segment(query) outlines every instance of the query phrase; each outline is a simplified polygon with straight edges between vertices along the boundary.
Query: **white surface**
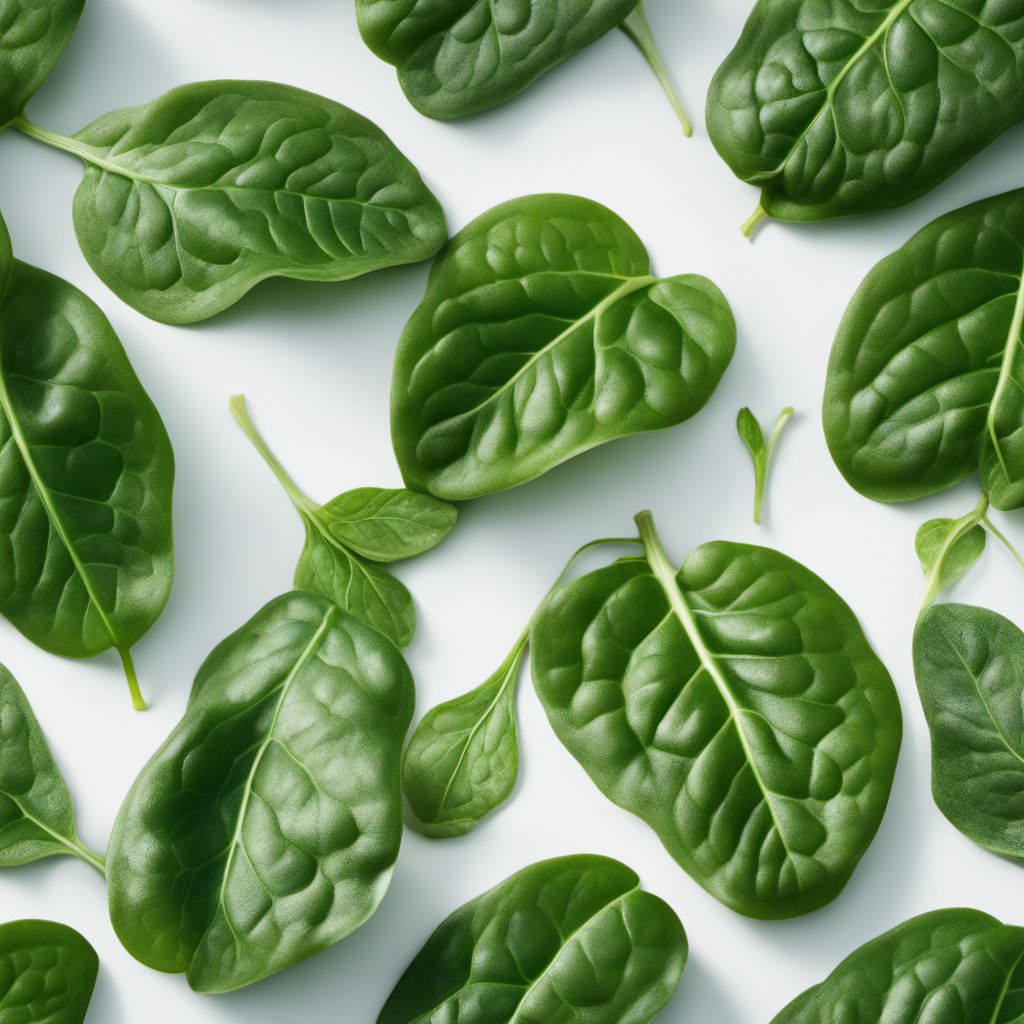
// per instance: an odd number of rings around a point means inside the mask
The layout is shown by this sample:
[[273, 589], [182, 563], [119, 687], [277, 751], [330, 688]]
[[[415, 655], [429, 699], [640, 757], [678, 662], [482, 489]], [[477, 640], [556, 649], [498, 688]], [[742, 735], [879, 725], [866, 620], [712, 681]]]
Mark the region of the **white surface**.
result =
[[[813, 916], [776, 924], [752, 923], [719, 906], [677, 867], [645, 824], [608, 804], [551, 734], [525, 673], [519, 703], [524, 772], [512, 803], [467, 839], [437, 843], [407, 833], [391, 892], [364, 929], [322, 955], [238, 994], [213, 998], [191, 994], [183, 978], [157, 974], [131, 960], [110, 930], [101, 880], [82, 862], [56, 859], [0, 875], [1, 917], [45, 916], [76, 925], [98, 948], [103, 965], [89, 1020], [98, 1024], [316, 1021], [370, 1024], [408, 961], [442, 916], [532, 860], [588, 850], [621, 857], [678, 910], [690, 935], [692, 961], [664, 1021], [760, 1024], [858, 944], [915, 913], [942, 906], [969, 905], [1020, 920], [1021, 869], [975, 847], [944, 821], [930, 799], [928, 742], [911, 672], [910, 636], [922, 586], [912, 547], [916, 526], [933, 515], [960, 515], [976, 503], [975, 483], [908, 508], [875, 505], [848, 489], [828, 458], [818, 417], [826, 360], [837, 322], [856, 285], [873, 264], [936, 214], [1019, 185], [1022, 132], [1016, 129], [926, 199], [892, 214], [820, 226], [766, 226], [752, 247], [736, 230], [758, 200], [717, 158], [702, 127], [701, 105], [711, 75], [736, 38], [749, 8], [748, 0], [649, 0], [649, 15], [699, 130], [684, 141], [655, 80], [625, 36], [614, 32], [500, 109], [454, 125], [430, 122], [407, 106], [391, 69], [363, 48], [348, 0], [177, 0], [90, 0], [65, 60], [28, 109], [38, 123], [68, 133], [115, 107], [142, 102], [191, 79], [245, 77], [281, 80], [342, 100], [377, 121], [415, 162], [444, 204], [452, 231], [497, 202], [533, 191], [574, 191], [619, 211], [648, 243], [657, 273], [703, 272], [724, 288], [741, 327], [735, 361], [709, 407], [689, 425], [599, 449], [518, 490], [464, 507], [458, 529], [440, 549], [398, 570], [417, 598], [421, 626], [408, 654], [418, 683], [419, 712], [478, 683], [496, 667], [570, 551], [586, 539], [629, 531], [634, 512], [651, 506], [673, 557], [711, 538], [773, 544], [821, 574], [850, 602], [896, 681], [905, 709], [906, 735], [893, 796], [879, 836], [839, 900]], [[322, 501], [351, 486], [400, 483], [387, 434], [389, 375], [396, 340], [423, 291], [427, 266], [406, 267], [337, 286], [271, 281], [206, 325], [183, 329], [152, 324], [116, 299], [90, 271], [74, 240], [69, 209], [80, 171], [76, 160], [9, 132], [0, 141], [0, 203], [19, 257], [64, 276], [97, 300], [112, 321], [169, 429], [177, 454], [177, 580], [167, 612], [135, 650], [150, 713], [133, 714], [115, 656], [79, 664], [42, 654], [0, 620], [0, 656], [25, 686], [73, 791], [83, 839], [100, 849], [130, 781], [181, 714], [196, 667], [212, 646], [288, 585], [302, 538], [301, 525], [278, 486], [229, 418], [227, 397], [245, 390], [259, 426], [300, 483]], [[764, 530], [750, 525], [751, 467], [733, 426], [744, 403], [767, 421], [788, 403], [800, 411], [778, 453]], [[1004, 552], [993, 546], [955, 596], [1020, 616], [1021, 577]], [[1008, 534], [1024, 543], [1020, 517], [1003, 517]]]

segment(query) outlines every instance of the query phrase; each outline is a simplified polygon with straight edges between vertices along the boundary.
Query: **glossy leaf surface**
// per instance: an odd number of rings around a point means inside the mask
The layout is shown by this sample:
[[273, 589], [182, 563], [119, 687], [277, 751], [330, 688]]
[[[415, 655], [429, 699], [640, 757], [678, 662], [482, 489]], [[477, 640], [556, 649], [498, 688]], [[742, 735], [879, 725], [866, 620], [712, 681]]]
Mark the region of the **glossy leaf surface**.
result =
[[0, 1024], [84, 1024], [98, 972], [99, 962], [96, 953], [84, 937], [68, 926], [44, 920], [22, 920], [0, 925]]
[[203, 320], [229, 307], [261, 280], [275, 276], [324, 281], [342, 281], [382, 268], [430, 258], [447, 237], [443, 212], [417, 171], [377, 126], [345, 106], [301, 89], [269, 82], [211, 81], [182, 86], [145, 105], [106, 114], [69, 140], [54, 140], [83, 158], [87, 170], [74, 202], [74, 223], [80, 244], [93, 269], [118, 296], [149, 317], [174, 324]]
[[1024, 860], [1024, 634], [1008, 619], [987, 609], [957, 604], [942, 604], [929, 609], [919, 621], [914, 638], [914, 661], [916, 678], [932, 740], [932, 792], [937, 805], [954, 826], [977, 843], [1000, 854]]
[[603, 857], [581, 855], [540, 862], [521, 871], [453, 913], [436, 930], [400, 980], [378, 1018], [378, 1024], [425, 1024], [428, 1020], [464, 1024], [530, 1024], [557, 1021], [561, 1024], [648, 1024], [672, 997], [688, 958], [685, 932], [674, 911], [660, 899], [640, 889], [638, 876], [622, 863]]
[[773, 1019], [772, 1024], [967, 1024], [1018, 1024], [1024, 1011], [1020, 993], [1024, 980], [1024, 929], [1005, 925], [988, 915], [973, 909], [947, 909], [916, 916], [859, 948], [819, 984], [802, 994]]
[[171, 507], [174, 467], [171, 446], [158, 413], [139, 382], [116, 335], [101, 311], [81, 292], [55, 276], [16, 261], [0, 309], [0, 485], [5, 499], [0, 506], [0, 611], [28, 638], [51, 653], [89, 658], [113, 647], [124, 655], [157, 619], [168, 598], [173, 574]]
[[474, 498], [523, 484], [586, 450], [623, 436], [673, 426], [696, 414], [709, 399], [729, 363], [735, 346], [736, 326], [726, 299], [709, 280], [690, 275], [659, 280], [651, 276], [649, 257], [640, 239], [620, 218], [598, 203], [568, 195], [536, 195], [506, 202], [478, 218], [455, 237], [433, 266], [425, 299], [408, 324], [399, 345], [392, 388], [392, 436], [399, 464], [409, 486], [453, 501]]
[[401, 88], [418, 111], [433, 118], [455, 118], [489, 108], [511, 99], [544, 73], [620, 24], [636, 6], [636, 0], [526, 0], [520, 3], [483, 3], [478, 0], [356, 0], [356, 13], [362, 38], [378, 57], [397, 67]]
[[1024, 507], [1024, 266], [1024, 188], [968, 206], [937, 219], [871, 271], [846, 312], [830, 358], [824, 406], [825, 433], [834, 461], [852, 486], [866, 496], [883, 501], [912, 500], [947, 488], [980, 470], [984, 490], [998, 510]]
[[784, 220], [809, 221], [886, 209], [911, 201], [936, 186], [1024, 116], [1024, 9], [1019, 4], [964, 0], [758, 0], [736, 47], [714, 77], [708, 100], [708, 131], [717, 150], [738, 177], [762, 189], [761, 205], [768, 214]]
[[226, 991], [255, 982], [344, 938], [372, 916], [388, 886], [402, 835], [400, 756], [414, 701], [412, 677], [394, 645], [319, 595], [292, 593], [275, 600], [212, 652], [199, 673], [184, 717], [136, 780], [115, 822], [108, 862], [111, 916], [117, 934], [132, 955], [155, 970], [186, 973], [191, 987], [202, 992]]
[[71, 39], [84, 6], [84, 0], [5, 0], [0, 9], [0, 128], [21, 113], [25, 105], [53, 70]]
[[536, 614], [531, 639], [534, 684], [557, 735], [608, 798], [648, 822], [680, 865], [711, 894], [738, 913], [769, 919], [797, 916], [825, 905], [842, 890], [877, 830], [889, 796], [901, 735], [901, 716], [895, 689], [849, 608], [819, 577], [778, 551], [718, 541], [697, 548], [676, 573], [663, 554], [621, 561], [555, 590]]

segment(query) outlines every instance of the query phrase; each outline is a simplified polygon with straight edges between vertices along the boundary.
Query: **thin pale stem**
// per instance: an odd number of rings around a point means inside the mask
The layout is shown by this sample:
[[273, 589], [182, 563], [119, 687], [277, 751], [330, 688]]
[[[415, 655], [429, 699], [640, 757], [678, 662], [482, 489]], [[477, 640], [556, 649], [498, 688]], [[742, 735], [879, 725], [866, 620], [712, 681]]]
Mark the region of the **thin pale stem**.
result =
[[106, 872], [106, 865], [105, 858], [95, 852], [86, 846], [76, 835], [71, 841], [71, 848], [73, 853], [81, 859], [90, 865], [102, 875], [105, 876]]
[[756, 228], [768, 215], [760, 201], [753, 213], [741, 226], [741, 231], [745, 238], [751, 239]]
[[118, 653], [122, 662], [134, 710], [143, 711], [147, 709], [147, 705], [142, 695], [136, 671], [130, 649], [119, 649]]
[[1024, 568], [1024, 558], [1018, 550], [1012, 543], [991, 521], [988, 516], [983, 514], [980, 521], [1007, 549], [1019, 564]]
[[661, 55], [645, 12], [642, 0], [621, 25], [621, 29], [634, 43], [639, 49], [656, 75], [682, 127], [683, 133], [687, 138], [693, 135], [693, 128], [674, 83]]
[[41, 127], [29, 121], [23, 115], [13, 119], [8, 126], [15, 129], [25, 135], [45, 144], [72, 154], [89, 162], [94, 155], [88, 148], [76, 140]]

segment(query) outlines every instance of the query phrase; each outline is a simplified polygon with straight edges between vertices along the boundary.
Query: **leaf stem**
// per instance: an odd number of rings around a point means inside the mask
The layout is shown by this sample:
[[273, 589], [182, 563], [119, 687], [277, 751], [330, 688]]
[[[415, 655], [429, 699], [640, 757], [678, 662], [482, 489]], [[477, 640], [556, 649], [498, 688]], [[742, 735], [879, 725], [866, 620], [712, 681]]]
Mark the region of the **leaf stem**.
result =
[[644, 9], [643, 0], [639, 0], [635, 8], [620, 26], [621, 30], [631, 39], [641, 52], [656, 75], [682, 127], [683, 133], [687, 138], [693, 135], [693, 127], [662, 57]]
[[52, 147], [72, 154], [88, 162], [94, 158], [95, 154], [91, 154], [88, 148], [74, 139], [41, 127], [28, 120], [23, 116], [18, 116], [11, 121], [7, 127], [11, 127], [27, 136]]
[[1018, 550], [1012, 543], [991, 521], [986, 514], [982, 513], [980, 520], [981, 524], [991, 532], [1005, 546], [1020, 565], [1024, 568], [1024, 558]]
[[989, 524], [986, 515], [989, 505], [989, 498], [983, 494], [974, 509], [956, 521], [941, 548], [927, 579], [927, 585], [921, 608], [922, 612], [932, 605], [943, 587], [945, 561], [962, 536], [979, 524]]
[[137, 711], [143, 711], [147, 709], [147, 705], [141, 691], [136, 671], [130, 649], [118, 647], [117, 652], [121, 659], [127, 682], [133, 707]]
[[752, 214], [741, 226], [741, 231], [745, 238], [752, 239], [755, 228], [769, 215], [760, 201]]
[[240, 394], [232, 397], [229, 401], [229, 407], [237, 423], [279, 481], [293, 503], [299, 510], [313, 516], [319, 511], [319, 507], [303, 492], [267, 444], [256, 427], [249, 413], [245, 396]]
[[106, 862], [104, 857], [98, 854], [86, 846], [76, 834], [70, 841], [70, 848], [74, 854], [87, 863], [105, 877], [106, 873]]

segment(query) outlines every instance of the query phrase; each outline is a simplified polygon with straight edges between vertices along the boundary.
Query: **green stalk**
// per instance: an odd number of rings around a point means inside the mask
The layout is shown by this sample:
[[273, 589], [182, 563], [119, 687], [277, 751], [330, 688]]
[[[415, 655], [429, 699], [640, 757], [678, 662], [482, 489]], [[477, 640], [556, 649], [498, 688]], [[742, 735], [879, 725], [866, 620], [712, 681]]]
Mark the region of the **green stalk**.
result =
[[623, 32], [631, 39], [641, 52], [656, 75], [682, 127], [683, 133], [687, 138], [693, 135], [693, 128], [657, 45], [643, 6], [643, 0], [639, 1], [635, 8], [620, 26]]
[[136, 671], [130, 650], [118, 648], [117, 652], [121, 659], [127, 682], [134, 711], [142, 711], [147, 710], [147, 705], [141, 691]]
[[105, 877], [106, 873], [106, 865], [105, 858], [90, 849], [75, 835], [71, 841], [70, 848], [73, 853], [92, 867]]
[[29, 121], [23, 116], [18, 116], [11, 121], [8, 126], [27, 136], [54, 148], [59, 149], [77, 156], [84, 160], [91, 162], [96, 158], [88, 147], [74, 139], [43, 128]]
[[769, 216], [760, 201], [754, 212], [741, 226], [741, 231], [745, 238], [751, 239], [755, 229], [762, 220]]
[[[986, 514], [981, 515], [981, 524], [991, 532], [1008, 550], [1022, 568], [1024, 568], [1024, 558], [1008, 538], [993, 524]], [[988, 503], [985, 498], [986, 508]]]

